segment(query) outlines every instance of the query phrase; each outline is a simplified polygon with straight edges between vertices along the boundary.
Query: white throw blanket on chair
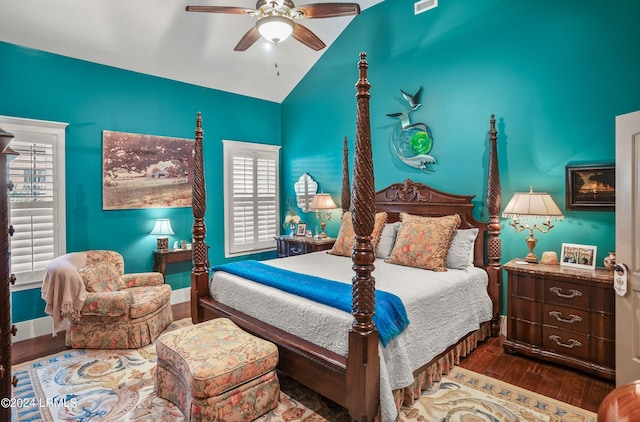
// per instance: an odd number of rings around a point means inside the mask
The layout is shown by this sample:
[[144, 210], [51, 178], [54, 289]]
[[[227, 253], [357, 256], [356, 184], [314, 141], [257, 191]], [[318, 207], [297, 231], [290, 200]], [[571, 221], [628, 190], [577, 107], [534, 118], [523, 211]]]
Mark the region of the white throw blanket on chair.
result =
[[56, 258], [50, 262], [46, 269], [41, 295], [46, 303], [45, 313], [53, 317], [53, 335], [60, 331], [65, 318], [74, 321], [78, 320], [87, 295], [85, 284], [78, 270], [86, 265], [86, 253], [79, 252], [65, 255]]

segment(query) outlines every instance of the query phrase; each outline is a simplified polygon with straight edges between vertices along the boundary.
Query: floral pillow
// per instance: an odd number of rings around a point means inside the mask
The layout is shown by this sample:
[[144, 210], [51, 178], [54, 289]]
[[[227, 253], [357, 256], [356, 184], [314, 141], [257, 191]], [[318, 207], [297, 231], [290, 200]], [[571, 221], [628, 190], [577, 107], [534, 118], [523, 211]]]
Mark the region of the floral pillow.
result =
[[90, 264], [78, 270], [82, 277], [88, 292], [108, 292], [117, 291], [125, 288], [125, 284], [116, 265], [112, 263], [102, 262], [103, 263]]
[[[355, 240], [355, 233], [352, 222], [351, 212], [349, 210], [343, 214], [339, 233], [335, 243], [329, 253], [336, 255], [351, 257]], [[387, 218], [387, 212], [382, 212], [380, 213], [376, 213], [372, 235], [372, 242], [374, 250], [375, 251]]]
[[458, 214], [442, 217], [422, 217], [401, 213], [401, 223], [391, 255], [385, 262], [436, 271], [447, 271], [446, 262], [447, 254], [456, 230], [459, 226], [461, 221]]

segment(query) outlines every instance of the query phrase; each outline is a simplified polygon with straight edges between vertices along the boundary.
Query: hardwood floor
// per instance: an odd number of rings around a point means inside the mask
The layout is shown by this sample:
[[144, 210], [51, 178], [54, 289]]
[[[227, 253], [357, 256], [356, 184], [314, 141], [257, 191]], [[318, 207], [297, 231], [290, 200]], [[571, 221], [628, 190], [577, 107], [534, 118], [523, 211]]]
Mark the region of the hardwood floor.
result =
[[[488, 339], [459, 364], [462, 367], [549, 397], [595, 412], [606, 395], [615, 388], [614, 382], [582, 373], [566, 367], [528, 358], [523, 356], [507, 354], [502, 348], [503, 336]], [[14, 365], [35, 359], [65, 350], [64, 339], [64, 332], [55, 337], [47, 335], [19, 342], [12, 345], [12, 361]], [[172, 305], [174, 321], [191, 316], [189, 302]]]
[[593, 412], [597, 412], [598, 407], [606, 395], [615, 388], [615, 383], [606, 379], [587, 374], [567, 367], [529, 358], [519, 355], [512, 355], [505, 352], [502, 346], [505, 337], [501, 336], [488, 339], [460, 363], [461, 367], [520, 387]]

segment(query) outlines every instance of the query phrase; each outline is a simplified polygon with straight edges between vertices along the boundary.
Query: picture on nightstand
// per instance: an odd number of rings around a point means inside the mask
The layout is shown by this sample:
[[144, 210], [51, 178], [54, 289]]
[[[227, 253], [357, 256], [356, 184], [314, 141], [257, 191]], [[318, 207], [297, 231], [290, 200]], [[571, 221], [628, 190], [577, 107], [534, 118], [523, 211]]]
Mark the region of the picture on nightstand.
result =
[[307, 224], [305, 223], [298, 223], [296, 234], [298, 236], [305, 236], [306, 234], [306, 230]]
[[595, 246], [575, 244], [563, 243], [560, 263], [561, 265], [587, 269], [595, 269], [596, 263], [596, 255], [597, 247]]

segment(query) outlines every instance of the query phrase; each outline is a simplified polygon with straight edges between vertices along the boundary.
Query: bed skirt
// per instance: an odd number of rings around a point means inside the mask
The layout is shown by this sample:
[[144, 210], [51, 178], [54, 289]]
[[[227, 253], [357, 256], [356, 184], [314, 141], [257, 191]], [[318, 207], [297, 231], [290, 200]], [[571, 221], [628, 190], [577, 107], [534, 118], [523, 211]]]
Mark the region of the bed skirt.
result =
[[[450, 370], [477, 347], [478, 342], [484, 340], [491, 335], [491, 322], [486, 322], [481, 325], [479, 329], [469, 334], [457, 344], [435, 359], [424, 368], [414, 373], [414, 382], [410, 385], [404, 388], [398, 389], [393, 391], [393, 395], [396, 407], [399, 411], [402, 406], [411, 406], [420, 396], [423, 391], [429, 389], [435, 382], [439, 382]], [[380, 411], [376, 419], [379, 422], [381, 418]]]

